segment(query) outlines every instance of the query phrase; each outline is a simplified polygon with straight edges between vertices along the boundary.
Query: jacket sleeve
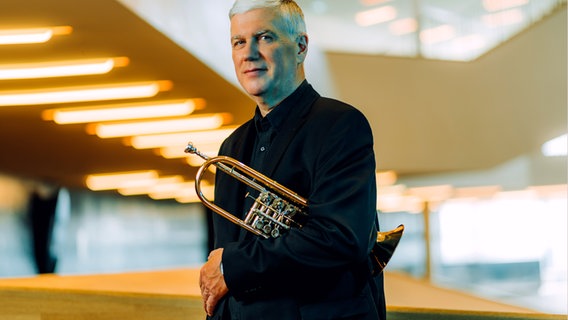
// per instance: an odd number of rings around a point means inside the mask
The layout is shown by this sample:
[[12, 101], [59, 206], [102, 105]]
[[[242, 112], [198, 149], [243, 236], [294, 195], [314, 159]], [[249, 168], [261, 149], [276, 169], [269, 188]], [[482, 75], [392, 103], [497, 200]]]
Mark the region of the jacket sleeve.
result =
[[284, 235], [276, 239], [263, 239], [259, 237], [246, 241], [228, 243], [225, 247], [223, 257], [226, 283], [233, 295], [245, 294], [256, 291], [285, 290], [289, 287], [297, 292], [318, 286], [340, 275], [354, 266], [366, 261], [371, 246], [375, 238], [376, 201], [375, 162], [371, 129], [365, 117], [354, 108], [329, 118], [317, 119], [326, 124], [317, 128], [304, 125], [307, 134], [298, 134], [296, 140], [303, 139], [301, 143], [311, 149], [299, 156], [309, 160], [292, 159], [290, 162], [302, 163], [303, 169], [309, 175], [308, 206], [309, 219], [301, 229], [292, 229]]

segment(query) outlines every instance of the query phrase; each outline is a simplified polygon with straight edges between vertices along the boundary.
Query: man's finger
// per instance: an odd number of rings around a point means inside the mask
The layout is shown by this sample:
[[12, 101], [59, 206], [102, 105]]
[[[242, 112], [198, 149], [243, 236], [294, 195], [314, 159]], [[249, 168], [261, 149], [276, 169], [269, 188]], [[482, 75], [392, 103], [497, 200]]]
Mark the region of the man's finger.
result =
[[205, 305], [205, 309], [206, 313], [210, 316], [212, 316], [216, 305], [216, 300], [211, 294], [209, 297], [208, 295]]

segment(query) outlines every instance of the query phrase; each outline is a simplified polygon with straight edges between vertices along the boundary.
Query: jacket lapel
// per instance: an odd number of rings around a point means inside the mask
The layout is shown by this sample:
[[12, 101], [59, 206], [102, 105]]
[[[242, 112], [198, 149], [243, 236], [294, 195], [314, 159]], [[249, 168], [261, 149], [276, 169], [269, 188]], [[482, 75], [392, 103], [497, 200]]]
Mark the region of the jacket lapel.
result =
[[263, 171], [268, 177], [272, 176], [280, 161], [286, 152], [289, 145], [299, 130], [304, 124], [307, 118], [312, 105], [320, 95], [312, 89], [298, 99], [298, 104], [296, 108], [300, 108], [295, 112], [291, 112], [285, 122], [288, 125], [279, 131], [271, 145], [267, 155], [267, 160], [264, 165]]
[[235, 159], [246, 164], [250, 161], [252, 150], [254, 143], [250, 143], [255, 140], [255, 131], [254, 122], [251, 120], [244, 124], [242, 129], [243, 131], [239, 138], [235, 142], [235, 143], [227, 148], [229, 149], [228, 153]]

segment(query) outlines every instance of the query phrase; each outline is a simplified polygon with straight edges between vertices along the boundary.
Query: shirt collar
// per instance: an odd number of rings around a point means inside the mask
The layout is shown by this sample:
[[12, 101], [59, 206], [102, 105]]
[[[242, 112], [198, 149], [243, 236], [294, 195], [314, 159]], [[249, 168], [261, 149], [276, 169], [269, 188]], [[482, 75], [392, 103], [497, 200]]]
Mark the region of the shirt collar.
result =
[[306, 80], [304, 80], [293, 93], [283, 100], [280, 104], [276, 106], [263, 118], [258, 107], [256, 108], [255, 113], [254, 120], [257, 131], [263, 131], [272, 126], [278, 131], [280, 130], [284, 121], [286, 117], [292, 110], [294, 106], [299, 105], [299, 101], [303, 94], [310, 86]]

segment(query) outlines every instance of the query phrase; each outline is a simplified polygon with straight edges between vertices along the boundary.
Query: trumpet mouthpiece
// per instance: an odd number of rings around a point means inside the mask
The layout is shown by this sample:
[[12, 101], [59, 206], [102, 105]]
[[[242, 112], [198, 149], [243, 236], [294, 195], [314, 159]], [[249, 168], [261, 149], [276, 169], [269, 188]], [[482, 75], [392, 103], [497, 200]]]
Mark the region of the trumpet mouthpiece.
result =
[[197, 149], [193, 146], [192, 142], [189, 142], [186, 147], [184, 151], [186, 153], [196, 154], [197, 153]]

